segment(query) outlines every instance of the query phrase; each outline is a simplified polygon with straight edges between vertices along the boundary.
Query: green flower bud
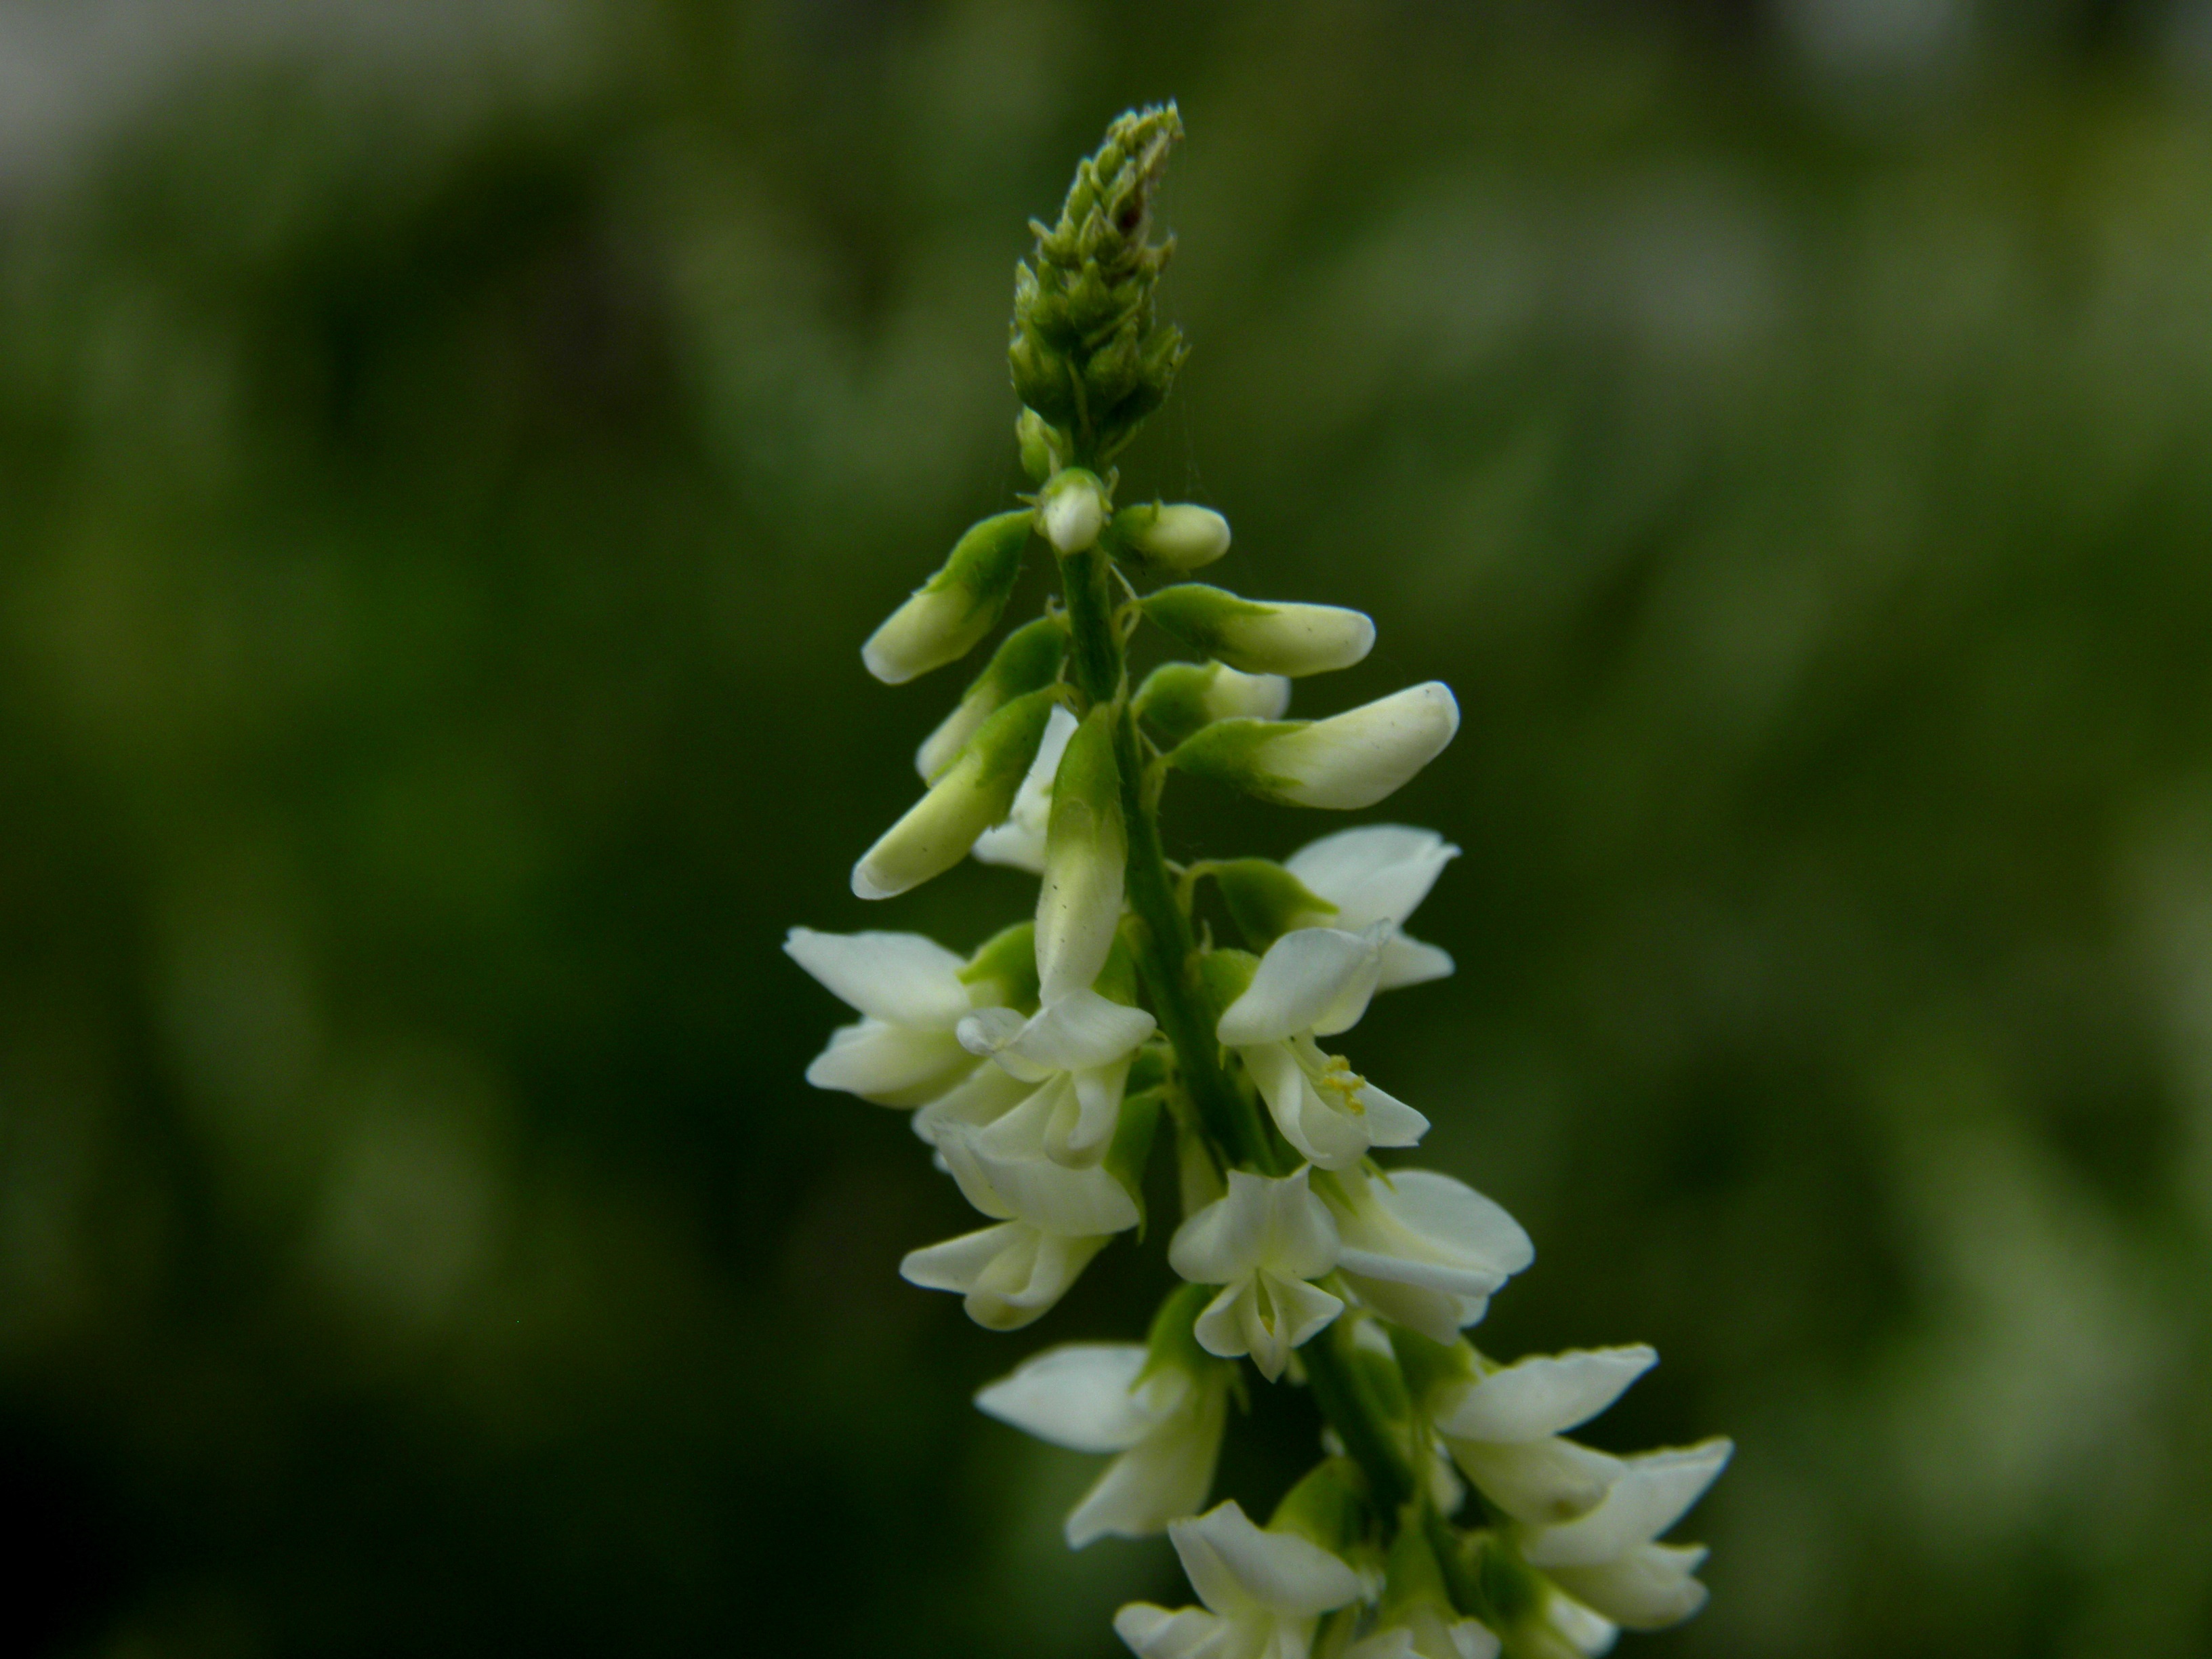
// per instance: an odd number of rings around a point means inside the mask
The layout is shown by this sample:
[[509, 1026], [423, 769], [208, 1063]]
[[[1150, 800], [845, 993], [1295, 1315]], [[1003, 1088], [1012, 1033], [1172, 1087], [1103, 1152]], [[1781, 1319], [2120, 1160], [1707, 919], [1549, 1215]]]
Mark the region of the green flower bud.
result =
[[987, 994], [986, 1000], [1015, 1009], [1034, 1009], [1038, 1000], [1034, 923], [1025, 921], [1003, 929], [980, 946], [960, 972], [960, 980], [974, 990]]
[[1280, 935], [1297, 927], [1327, 925], [1338, 907], [1310, 891], [1291, 872], [1271, 860], [1249, 858], [1213, 864], [1209, 870], [1239, 930], [1255, 948], [1261, 951]]
[[1203, 664], [1172, 663], [1163, 665], [1146, 678], [1133, 700], [1133, 711], [1168, 744], [1178, 744], [1214, 720], [1243, 717], [1272, 720], [1280, 717], [1288, 705], [1290, 689], [1288, 679], [1274, 675], [1247, 675], [1218, 661]]
[[1342, 607], [1249, 601], [1217, 587], [1187, 583], [1159, 590], [1143, 601], [1146, 615], [1189, 646], [1249, 673], [1276, 673], [1295, 678], [1350, 666], [1366, 657], [1375, 638], [1373, 623], [1361, 612]]
[[921, 746], [915, 756], [916, 769], [926, 781], [932, 781], [956, 759], [963, 746], [990, 715], [1015, 698], [1054, 683], [1066, 651], [1067, 636], [1064, 619], [1049, 616], [1032, 622], [1008, 635], [954, 709]]
[[1231, 538], [1229, 523], [1219, 513], [1194, 504], [1139, 504], [1117, 512], [1112, 522], [1112, 534], [1118, 550], [1150, 567], [1164, 570], [1188, 571], [1210, 564], [1227, 553]]
[[1448, 744], [1458, 728], [1458, 709], [1448, 687], [1432, 681], [1333, 717], [1307, 723], [1230, 719], [1203, 728], [1168, 756], [1168, 764], [1281, 804], [1354, 811], [1382, 799], [1406, 782]]
[[1046, 720], [1060, 694], [1053, 688], [1018, 698], [986, 720], [963, 750], [958, 759], [913, 807], [877, 842], [854, 868], [851, 883], [855, 895], [865, 899], [884, 899], [904, 892], [958, 863], [984, 830], [1005, 818], [1041, 739]]
[[1066, 468], [1052, 477], [1039, 495], [1037, 520], [1047, 539], [1062, 555], [1081, 551], [1094, 545], [1107, 519], [1109, 503], [1103, 485], [1095, 475], [1081, 468]]
[[1017, 422], [1017, 438], [1022, 465], [1032, 482], [1041, 486], [1065, 464], [1070, 450], [1066, 434], [1038, 414], [1034, 408], [1025, 408]]
[[1282, 1499], [1268, 1522], [1268, 1530], [1297, 1534], [1334, 1554], [1346, 1555], [1364, 1535], [1368, 1506], [1367, 1483], [1358, 1466], [1346, 1457], [1331, 1457], [1322, 1462], [1300, 1480]]
[[964, 533], [945, 564], [878, 628], [862, 648], [863, 661], [872, 674], [887, 684], [899, 684], [964, 655], [995, 626], [1019, 572], [1022, 552], [1031, 528], [1032, 514], [1024, 508], [981, 520]]

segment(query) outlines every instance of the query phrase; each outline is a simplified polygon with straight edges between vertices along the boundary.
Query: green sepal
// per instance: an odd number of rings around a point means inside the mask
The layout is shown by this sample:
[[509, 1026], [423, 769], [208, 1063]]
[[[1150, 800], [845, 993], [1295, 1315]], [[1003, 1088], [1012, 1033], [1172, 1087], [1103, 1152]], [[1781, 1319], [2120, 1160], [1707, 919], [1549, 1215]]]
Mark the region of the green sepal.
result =
[[1521, 1559], [1516, 1551], [1497, 1534], [1485, 1530], [1468, 1540], [1475, 1557], [1476, 1579], [1483, 1597], [1502, 1626], [1521, 1625], [1540, 1616], [1553, 1589], [1548, 1580]]
[[1250, 952], [1231, 949], [1221, 949], [1205, 952], [1199, 960], [1200, 981], [1206, 994], [1211, 1017], [1215, 1019], [1249, 989], [1260, 959]]
[[1127, 920], [1126, 916], [1092, 988], [1099, 995], [1127, 1006], [1141, 1006], [1135, 960], [1127, 943]]
[[1048, 615], [1010, 632], [967, 690], [953, 711], [925, 743], [917, 761], [925, 780], [932, 781], [956, 762], [969, 738], [990, 715], [1015, 698], [1051, 685], [1058, 677], [1067, 650], [1068, 636], [1065, 617]]
[[1205, 703], [1212, 682], [1212, 672], [1204, 665], [1170, 661], [1154, 669], [1139, 686], [1131, 706], [1135, 715], [1150, 726], [1168, 745], [1179, 744], [1212, 721]]
[[[1191, 648], [1249, 671], [1253, 665], [1239, 662], [1230, 641], [1230, 628], [1235, 622], [1260, 622], [1274, 614], [1277, 607], [1249, 600], [1220, 588], [1200, 583], [1182, 583], [1158, 590], [1142, 600], [1145, 615]], [[1264, 664], [1256, 672], [1267, 672]]]
[[1338, 907], [1313, 892], [1284, 866], [1267, 859], [1248, 858], [1212, 864], [1208, 868], [1236, 924], [1255, 950], [1263, 951], [1279, 937], [1297, 927], [1324, 924], [1337, 913]]
[[1298, 1481], [1279, 1504], [1267, 1525], [1269, 1530], [1297, 1534], [1340, 1557], [1352, 1549], [1367, 1534], [1370, 1515], [1369, 1489], [1364, 1475], [1349, 1457], [1334, 1456], [1324, 1460]]
[[1139, 1374], [1139, 1382], [1169, 1369], [1181, 1369], [1198, 1376], [1225, 1363], [1207, 1352], [1198, 1342], [1194, 1334], [1195, 1321], [1218, 1292], [1216, 1286], [1185, 1283], [1165, 1297], [1147, 1331], [1147, 1360]]
[[1155, 1039], [1140, 1048], [1133, 1060], [1124, 1088], [1129, 1092], [1139, 1092], [1160, 1087], [1168, 1082], [1171, 1073], [1171, 1051], [1164, 1042]]
[[1239, 718], [1214, 722], [1194, 733], [1167, 755], [1164, 762], [1169, 767], [1235, 787], [1264, 799], [1281, 800], [1297, 783], [1293, 779], [1269, 772], [1259, 758], [1266, 744], [1301, 730], [1312, 723]]
[[1476, 1356], [1465, 1340], [1447, 1346], [1395, 1325], [1385, 1325], [1407, 1392], [1413, 1401], [1426, 1403], [1444, 1388], [1476, 1380], [1479, 1374]]
[[1358, 1342], [1349, 1346], [1349, 1361], [1361, 1377], [1368, 1399], [1381, 1407], [1390, 1423], [1402, 1429], [1410, 1423], [1413, 1413], [1407, 1382], [1392, 1353]]
[[1004, 1006], [1034, 1011], [1038, 1002], [1038, 981], [1035, 959], [1034, 921], [1025, 921], [1004, 928], [978, 948], [958, 975], [963, 983], [974, 988], [996, 982]]
[[1125, 1094], [1113, 1139], [1103, 1164], [1128, 1194], [1139, 1213], [1138, 1237], [1143, 1239], [1147, 1222], [1144, 1176], [1162, 1106], [1164, 1091], [1157, 1088], [1136, 1094]]
[[1410, 1509], [1403, 1517], [1386, 1555], [1386, 1584], [1378, 1610], [1384, 1619], [1425, 1604], [1446, 1610], [1453, 1620], [1462, 1615], [1453, 1604], [1444, 1575], [1415, 1512]]
[[1022, 556], [1033, 525], [1033, 510], [1024, 507], [984, 518], [965, 531], [945, 563], [922, 589], [933, 593], [955, 584], [965, 588], [988, 609], [989, 620], [980, 631], [986, 632], [994, 624], [1020, 572]]
[[1071, 450], [1066, 433], [1027, 406], [1017, 421], [1016, 435], [1022, 466], [1033, 483], [1042, 484], [1066, 464]]

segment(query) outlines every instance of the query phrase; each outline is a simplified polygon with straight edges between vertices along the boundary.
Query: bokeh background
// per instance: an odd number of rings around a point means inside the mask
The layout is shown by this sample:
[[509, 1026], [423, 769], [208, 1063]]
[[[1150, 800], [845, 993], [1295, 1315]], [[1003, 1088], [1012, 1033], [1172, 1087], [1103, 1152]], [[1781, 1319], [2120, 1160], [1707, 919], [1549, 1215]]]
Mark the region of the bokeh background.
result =
[[[1382, 814], [1440, 826], [1468, 849], [1419, 918], [1462, 972], [1379, 1006], [1351, 1053], [1437, 1121], [1428, 1154], [1514, 1209], [1540, 1248], [1486, 1328], [1494, 1352], [1650, 1339], [1665, 1361], [1593, 1435], [1617, 1449], [1735, 1433], [1739, 1461], [1683, 1532], [1716, 1546], [1706, 1613], [1628, 1650], [1660, 1656], [2196, 1656], [2212, 1640], [2212, 6], [2197, 0], [1682, 0], [1668, 4], [682, 3], [680, 0], [11, 0], [0, 6], [0, 1493], [27, 1537], [0, 1563], [9, 1650], [74, 1656], [697, 1652], [1104, 1656], [1115, 1603], [1181, 1591], [1164, 1544], [1061, 1547], [1056, 1522], [1094, 1469], [973, 1413], [969, 1392], [1045, 1342], [1129, 1334], [1159, 1290], [1158, 1258], [1115, 1249], [1044, 1324], [1004, 1339], [894, 1276], [902, 1250], [969, 1224], [897, 1115], [806, 1090], [799, 1073], [841, 1011], [777, 951], [787, 925], [918, 927], [965, 946], [1022, 909], [1020, 878], [969, 868], [882, 912], [848, 896], [848, 863], [915, 790], [907, 758], [957, 684], [874, 685], [855, 647], [968, 523], [1020, 489], [1001, 355], [1013, 261], [1110, 114], [1173, 94], [1191, 130], [1163, 210], [1184, 241], [1165, 299], [1197, 346], [1177, 397], [1127, 461], [1128, 489], [1218, 505], [1237, 525], [1229, 586], [1369, 609], [1383, 642], [1369, 665], [1299, 694], [1310, 714], [1441, 676], [1467, 710], [1458, 744]], [[1283, 851], [1335, 824], [1181, 789], [1170, 800], [1185, 852]], [[1305, 1401], [1263, 1397], [1224, 1475], [1256, 1508], [1312, 1453]]]

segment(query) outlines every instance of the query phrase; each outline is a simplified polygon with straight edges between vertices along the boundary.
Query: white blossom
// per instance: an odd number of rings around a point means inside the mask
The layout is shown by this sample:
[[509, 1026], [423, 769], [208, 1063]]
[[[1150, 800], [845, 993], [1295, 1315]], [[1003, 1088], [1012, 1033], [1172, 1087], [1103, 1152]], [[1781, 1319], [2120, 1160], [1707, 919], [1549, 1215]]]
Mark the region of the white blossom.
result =
[[1010, 1331], [1032, 1322], [1057, 1303], [1108, 1239], [1106, 1236], [1061, 1237], [1020, 1221], [1008, 1221], [908, 1253], [900, 1264], [901, 1276], [918, 1286], [963, 1294], [969, 1316], [985, 1328]]
[[1079, 1548], [1101, 1535], [1143, 1536], [1160, 1532], [1171, 1522], [1197, 1512], [1211, 1486], [1225, 1422], [1229, 1370], [1210, 1364], [1205, 1376], [1173, 1363], [1152, 1365], [1146, 1344], [1068, 1344], [1038, 1354], [976, 1395], [976, 1405], [988, 1414], [1048, 1442], [1080, 1452], [1119, 1454], [1066, 1518], [1065, 1531], [1069, 1546]]
[[1444, 977], [1455, 969], [1450, 956], [1437, 947], [1415, 940], [1401, 931], [1404, 921], [1425, 897], [1443, 869], [1461, 851], [1432, 830], [1394, 824], [1375, 824], [1340, 831], [1307, 844], [1285, 860], [1285, 867], [1312, 893], [1335, 906], [1334, 915], [1316, 919], [1342, 931], [1360, 933], [1378, 923], [1386, 924], [1377, 988], [1395, 988]]
[[1000, 987], [993, 980], [972, 988], [962, 980], [963, 958], [919, 934], [873, 932], [836, 935], [795, 927], [787, 934], [784, 950], [805, 970], [864, 1018], [838, 1030], [806, 1072], [807, 1081], [819, 1088], [843, 1091], [885, 1105], [912, 1106], [941, 1097], [975, 1068], [976, 1058], [961, 1045], [956, 1031], [963, 1018], [999, 1000]]
[[1451, 1176], [1421, 1170], [1397, 1170], [1381, 1180], [1353, 1166], [1331, 1174], [1316, 1188], [1334, 1214], [1340, 1241], [1338, 1267], [1362, 1302], [1389, 1320], [1449, 1346], [1461, 1329], [1482, 1319], [1490, 1297], [1512, 1275], [1531, 1265], [1534, 1251], [1524, 1231], [1502, 1206]]
[[[1115, 1133], [1128, 1073], [1137, 1051], [1156, 1030], [1152, 1015], [1086, 989], [1067, 994], [1026, 1020], [1012, 1009], [989, 1009], [969, 1017], [957, 1027], [957, 1039], [973, 1055], [991, 1057], [999, 1070], [1028, 1089], [1027, 1094], [981, 1129], [982, 1150], [1003, 1160], [1039, 1156], [1074, 1169], [1095, 1164], [1104, 1154]], [[933, 1117], [933, 1126], [969, 1115], [947, 1112]]]
[[1734, 1449], [1729, 1440], [1717, 1437], [1689, 1448], [1651, 1452], [1621, 1460], [1626, 1468], [1599, 1505], [1571, 1522], [1527, 1529], [1520, 1541], [1523, 1559], [1543, 1571], [1567, 1595], [1614, 1624], [1633, 1629], [1656, 1629], [1687, 1618], [1703, 1606], [1707, 1592], [1693, 1575], [1707, 1553], [1703, 1547], [1663, 1545], [1655, 1541], [1699, 1498], [1724, 1467]]
[[1379, 982], [1387, 924], [1377, 922], [1360, 934], [1332, 928], [1299, 928], [1276, 939], [1261, 959], [1249, 988], [1220, 1017], [1218, 1040], [1236, 1049], [1286, 1139], [1316, 1167], [1338, 1171], [1356, 1164], [1371, 1148], [1414, 1146], [1429, 1126], [1425, 1117], [1352, 1072], [1341, 1057], [1324, 1054], [1315, 1039], [1348, 1030], [1363, 1015]]
[[1200, 1316], [1194, 1328], [1198, 1342], [1208, 1352], [1226, 1359], [1248, 1354], [1270, 1382], [1280, 1376], [1291, 1351], [1324, 1328], [1343, 1310], [1342, 1299], [1307, 1282], [1329, 1272], [1337, 1262], [1338, 1233], [1327, 1206], [1310, 1190], [1308, 1170], [1277, 1180], [1240, 1170], [1230, 1171], [1226, 1195], [1186, 1218], [1170, 1243], [1170, 1264], [1187, 1281], [1224, 1287]]
[[1049, 715], [1039, 749], [1014, 799], [1008, 817], [986, 831], [975, 840], [970, 853], [979, 861], [1022, 869], [1040, 876], [1043, 871], [1054, 780], [1065, 750], [1079, 725], [1075, 716], [1064, 708], [1056, 708]]
[[1356, 1600], [1362, 1588], [1357, 1575], [1343, 1560], [1302, 1535], [1261, 1529], [1231, 1500], [1196, 1518], [1175, 1522], [1168, 1533], [1202, 1607], [1171, 1611], [1146, 1602], [1125, 1605], [1115, 1616], [1115, 1629], [1139, 1659], [1308, 1659], [1318, 1617]]
[[1600, 1413], [1657, 1359], [1652, 1348], [1638, 1346], [1528, 1358], [1444, 1391], [1432, 1407], [1431, 1419], [1455, 1463], [1494, 1503], [1517, 1519], [1532, 1523], [1560, 1523], [1587, 1513], [1602, 1502], [1627, 1469], [1622, 1460], [1561, 1437], [1563, 1432]]

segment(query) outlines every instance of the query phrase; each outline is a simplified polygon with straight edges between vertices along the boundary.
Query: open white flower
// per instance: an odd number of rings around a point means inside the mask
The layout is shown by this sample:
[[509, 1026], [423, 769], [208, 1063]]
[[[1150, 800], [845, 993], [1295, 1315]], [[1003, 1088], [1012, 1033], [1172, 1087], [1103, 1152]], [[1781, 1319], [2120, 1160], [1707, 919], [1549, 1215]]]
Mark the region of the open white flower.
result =
[[900, 1265], [901, 1276], [917, 1286], [962, 1294], [969, 1316], [988, 1329], [1012, 1330], [1031, 1322], [1056, 1304], [1110, 1236], [1062, 1237], [1020, 1221], [1008, 1221], [908, 1253]]
[[967, 964], [955, 953], [918, 934], [874, 932], [836, 935], [795, 927], [788, 933], [784, 950], [807, 972], [864, 1017], [859, 1023], [840, 1028], [805, 1073], [816, 1087], [848, 1091], [880, 1104], [911, 1107], [941, 1097], [975, 1069], [977, 1059], [958, 1041], [957, 1028], [970, 1013], [1001, 1000], [1002, 982], [990, 978], [972, 987], [961, 977]]
[[1458, 1467], [1495, 1504], [1521, 1521], [1538, 1524], [1559, 1524], [1587, 1513], [1603, 1501], [1628, 1468], [1621, 1460], [1559, 1437], [1603, 1411], [1657, 1359], [1654, 1349], [1641, 1345], [1527, 1358], [1443, 1391], [1432, 1405], [1431, 1420]]
[[1236, 1049], [1287, 1140], [1316, 1167], [1335, 1171], [1353, 1165], [1372, 1148], [1414, 1146], [1430, 1126], [1425, 1116], [1354, 1073], [1343, 1059], [1321, 1051], [1316, 1038], [1346, 1030], [1362, 1017], [1379, 983], [1386, 926], [1379, 921], [1359, 934], [1333, 928], [1299, 928], [1276, 939], [1261, 959], [1249, 988], [1224, 1012], [1217, 1025], [1218, 1040]]
[[957, 1027], [957, 1038], [969, 1054], [990, 1057], [1002, 1072], [1030, 1089], [1020, 1103], [994, 1119], [982, 1133], [982, 1150], [1003, 1160], [1040, 1156], [1073, 1169], [1097, 1164], [1112, 1141], [1130, 1068], [1137, 1051], [1156, 1028], [1152, 1015], [1085, 988], [1065, 996], [1025, 1021], [1012, 1009], [989, 1009], [968, 1017]]
[[1522, 1558], [1544, 1571], [1567, 1595], [1614, 1624], [1633, 1629], [1657, 1629], [1689, 1617], [1703, 1605], [1707, 1591], [1692, 1575], [1707, 1553], [1703, 1547], [1661, 1545], [1654, 1540], [1696, 1503], [1723, 1468], [1734, 1449], [1727, 1438], [1716, 1438], [1689, 1448], [1656, 1451], [1622, 1460], [1626, 1468], [1600, 1504], [1576, 1521], [1527, 1530], [1521, 1540]]
[[1125, 1605], [1115, 1616], [1115, 1630], [1141, 1659], [1307, 1659], [1318, 1617], [1356, 1600], [1362, 1589], [1357, 1575], [1343, 1560], [1302, 1535], [1261, 1529], [1232, 1499], [1194, 1519], [1176, 1521], [1169, 1534], [1202, 1606], [1172, 1611], [1146, 1602]]
[[1049, 1443], [1084, 1452], [1119, 1454], [1066, 1518], [1066, 1541], [1078, 1549], [1101, 1535], [1143, 1536], [1160, 1532], [1171, 1522], [1194, 1514], [1210, 1491], [1225, 1422], [1230, 1369], [1209, 1364], [1203, 1376], [1176, 1364], [1157, 1364], [1146, 1374], [1151, 1352], [1145, 1344], [1069, 1344], [1039, 1353], [977, 1395], [976, 1403], [985, 1413]]
[[1339, 1237], [1328, 1210], [1310, 1189], [1308, 1170], [1302, 1168], [1291, 1176], [1275, 1180], [1242, 1170], [1230, 1171], [1226, 1194], [1185, 1219], [1170, 1244], [1170, 1264], [1187, 1281], [1224, 1286], [1194, 1323], [1195, 1338], [1206, 1351], [1226, 1359], [1248, 1354], [1270, 1382], [1280, 1376], [1291, 1352], [1333, 1321], [1344, 1308], [1341, 1299], [1307, 1282], [1336, 1266]]
[[1345, 932], [1360, 933], [1378, 923], [1389, 924], [1382, 947], [1378, 989], [1395, 988], [1447, 976], [1455, 969], [1450, 956], [1437, 947], [1415, 940], [1403, 933], [1402, 924], [1429, 892], [1443, 870], [1461, 851], [1434, 831], [1402, 825], [1375, 824], [1347, 830], [1312, 842], [1285, 860], [1285, 867], [1312, 893], [1335, 906], [1334, 915], [1315, 919]]
[[1395, 1170], [1381, 1181], [1352, 1166], [1335, 1172], [1319, 1183], [1318, 1191], [1331, 1209], [1340, 1237], [1339, 1267], [1361, 1301], [1388, 1319], [1446, 1346], [1456, 1340], [1459, 1330], [1482, 1319], [1491, 1295], [1534, 1261], [1534, 1249], [1524, 1231], [1502, 1206], [1451, 1176], [1420, 1170]]
[[1038, 750], [1014, 798], [1007, 818], [981, 834], [970, 849], [972, 856], [982, 862], [1014, 867], [1042, 875], [1054, 779], [1065, 750], [1080, 722], [1065, 707], [1054, 708], [1048, 717]]

